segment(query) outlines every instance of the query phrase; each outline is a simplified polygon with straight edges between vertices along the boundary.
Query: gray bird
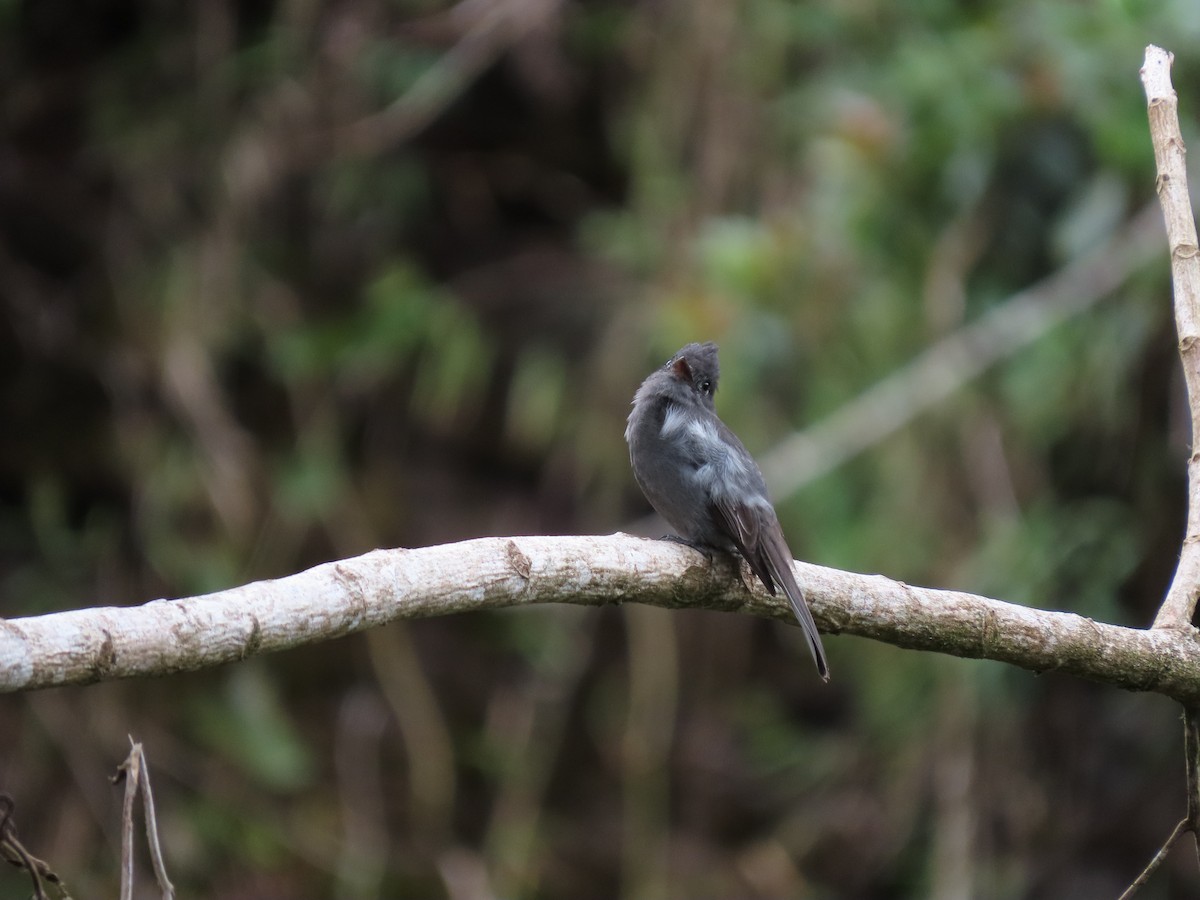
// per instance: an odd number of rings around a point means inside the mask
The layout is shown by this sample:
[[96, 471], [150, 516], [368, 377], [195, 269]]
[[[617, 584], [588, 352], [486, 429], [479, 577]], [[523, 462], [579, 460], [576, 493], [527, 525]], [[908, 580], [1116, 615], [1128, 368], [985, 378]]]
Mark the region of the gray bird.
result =
[[718, 417], [713, 404], [719, 376], [718, 345], [711, 342], [688, 344], [642, 383], [635, 395], [625, 434], [635, 479], [651, 504], [684, 541], [699, 548], [739, 553], [773, 596], [781, 586], [806, 637], [821, 678], [828, 681], [828, 666], [816, 625], [792, 571], [793, 560], [757, 465], [740, 440]]

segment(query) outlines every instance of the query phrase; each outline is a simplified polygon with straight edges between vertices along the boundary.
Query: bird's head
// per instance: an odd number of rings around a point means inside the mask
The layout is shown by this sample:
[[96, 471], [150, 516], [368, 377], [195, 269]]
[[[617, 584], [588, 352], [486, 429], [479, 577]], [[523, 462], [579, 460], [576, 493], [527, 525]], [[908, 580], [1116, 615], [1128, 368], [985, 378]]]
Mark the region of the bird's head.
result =
[[712, 410], [714, 403], [713, 399], [718, 385], [719, 374], [718, 347], [712, 341], [703, 343], [691, 343], [682, 348], [665, 364], [664, 369], [675, 381], [691, 390], [705, 406]]

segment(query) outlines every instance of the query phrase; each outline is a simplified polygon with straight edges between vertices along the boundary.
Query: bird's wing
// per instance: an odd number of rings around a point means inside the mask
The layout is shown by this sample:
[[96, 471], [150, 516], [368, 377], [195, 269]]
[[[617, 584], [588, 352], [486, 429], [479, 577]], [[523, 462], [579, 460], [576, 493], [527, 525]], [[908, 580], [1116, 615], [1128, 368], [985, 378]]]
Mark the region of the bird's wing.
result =
[[740, 554], [747, 562], [755, 574], [762, 582], [770, 594], [776, 595], [775, 580], [761, 553], [760, 546], [761, 524], [761, 516], [746, 504], [737, 502], [727, 495], [714, 498], [712, 513], [720, 530], [730, 537]]

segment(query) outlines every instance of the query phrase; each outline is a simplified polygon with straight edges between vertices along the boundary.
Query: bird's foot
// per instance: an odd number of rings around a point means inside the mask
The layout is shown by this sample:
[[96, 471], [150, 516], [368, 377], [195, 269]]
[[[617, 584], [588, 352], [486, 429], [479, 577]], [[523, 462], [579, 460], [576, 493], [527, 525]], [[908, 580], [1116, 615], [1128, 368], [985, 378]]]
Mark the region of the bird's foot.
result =
[[738, 580], [746, 591], [749, 593], [754, 593], [754, 585], [757, 580], [753, 570], [748, 561], [738, 552], [731, 552], [730, 554]]

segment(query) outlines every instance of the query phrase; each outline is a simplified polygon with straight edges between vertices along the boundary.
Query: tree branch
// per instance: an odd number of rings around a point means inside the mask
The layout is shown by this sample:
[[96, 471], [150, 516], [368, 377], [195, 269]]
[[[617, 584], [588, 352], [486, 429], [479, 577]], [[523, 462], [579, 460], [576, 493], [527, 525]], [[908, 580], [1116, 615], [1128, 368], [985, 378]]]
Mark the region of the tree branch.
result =
[[[486, 538], [413, 550], [379, 550], [351, 559], [328, 563], [295, 575], [193, 598], [154, 601], [138, 607], [84, 609], [0, 622], [0, 692], [192, 670], [345, 635], [396, 620], [541, 603], [596, 605], [630, 601], [670, 608], [705, 608], [792, 620], [786, 602], [742, 585], [731, 559], [718, 554], [711, 564], [702, 554], [678, 544], [619, 535], [598, 536]], [[867, 637], [904, 647], [1007, 662], [1035, 672], [1060, 671], [1127, 689], [1160, 693], [1190, 705], [1200, 702], [1200, 644], [1187, 632], [1122, 628], [1069, 613], [1033, 609], [965, 593], [913, 587], [879, 575], [862, 575], [798, 562], [796, 576], [825, 632]]]
[[1196, 229], [1190, 202], [1185, 161], [1186, 152], [1179, 127], [1177, 98], [1169, 77], [1174, 55], [1151, 44], [1146, 49], [1141, 75], [1147, 99], [1149, 122], [1157, 169], [1156, 186], [1166, 225], [1171, 259], [1175, 314], [1192, 422], [1192, 452], [1188, 464], [1189, 489], [1187, 530], [1175, 576], [1154, 623], [1155, 628], [1189, 628], [1194, 614], [1200, 586], [1200, 449], [1200, 361], [1200, 258], [1198, 254]]

